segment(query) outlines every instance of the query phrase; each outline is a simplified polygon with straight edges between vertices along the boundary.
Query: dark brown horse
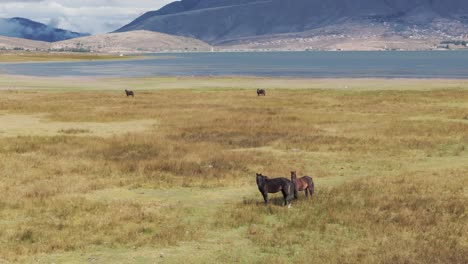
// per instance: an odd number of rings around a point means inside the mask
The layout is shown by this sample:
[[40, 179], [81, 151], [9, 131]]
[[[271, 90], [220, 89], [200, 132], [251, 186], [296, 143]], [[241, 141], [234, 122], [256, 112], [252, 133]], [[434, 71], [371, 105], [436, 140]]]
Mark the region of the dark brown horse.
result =
[[257, 89], [257, 96], [261, 96], [260, 95], [266, 96], [266, 92], [265, 89]]
[[134, 97], [134, 92], [130, 90], [126, 90], [125, 88], [125, 92], [127, 97], [130, 96]]
[[284, 206], [289, 205], [289, 206], [294, 197], [294, 186], [291, 181], [285, 178], [275, 178], [271, 179], [268, 177], [261, 174], [257, 173], [256, 178], [257, 185], [259, 190], [263, 196], [265, 205], [268, 205], [268, 193], [276, 193], [281, 191], [283, 195], [284, 201]]
[[314, 191], [314, 183], [312, 178], [308, 176], [304, 176], [298, 179], [295, 171], [291, 171], [291, 181], [294, 185], [295, 186], [294, 195], [295, 199], [298, 199], [298, 191], [305, 191], [305, 194], [307, 198], [309, 193], [312, 198]]

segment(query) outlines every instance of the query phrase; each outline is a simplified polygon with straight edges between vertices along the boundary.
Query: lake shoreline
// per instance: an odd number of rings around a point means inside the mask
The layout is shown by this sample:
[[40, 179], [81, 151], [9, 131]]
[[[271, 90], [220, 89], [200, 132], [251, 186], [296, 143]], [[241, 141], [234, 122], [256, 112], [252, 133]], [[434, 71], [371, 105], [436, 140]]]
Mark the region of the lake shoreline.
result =
[[58, 77], [63, 76], [114, 77], [135, 77], [168, 76], [175, 77], [186, 76], [191, 77], [221, 76], [283, 78], [340, 78], [344, 79], [361, 78], [394, 78], [417, 79], [468, 79], [468, 70], [465, 66], [468, 56], [468, 52], [461, 51], [457, 52], [433, 52], [277, 52], [217, 53], [173, 53], [149, 54], [144, 57], [109, 60], [101, 60], [74, 62], [44, 62], [9, 64], [0, 63], [0, 73], [18, 75]]

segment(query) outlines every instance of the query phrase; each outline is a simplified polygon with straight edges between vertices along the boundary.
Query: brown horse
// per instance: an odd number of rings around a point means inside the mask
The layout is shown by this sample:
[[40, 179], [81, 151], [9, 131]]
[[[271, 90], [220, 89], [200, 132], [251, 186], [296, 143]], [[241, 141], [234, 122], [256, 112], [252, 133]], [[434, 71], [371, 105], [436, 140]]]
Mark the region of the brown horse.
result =
[[304, 176], [298, 179], [295, 171], [291, 171], [291, 181], [294, 185], [295, 186], [294, 195], [295, 199], [298, 199], [298, 191], [305, 191], [305, 194], [307, 198], [309, 193], [312, 198], [314, 191], [314, 183], [312, 178], [308, 176]]
[[126, 90], [125, 88], [125, 92], [127, 97], [130, 96], [134, 97], [134, 92], [130, 90]]
[[256, 180], [258, 188], [262, 195], [264, 199], [265, 205], [268, 205], [268, 193], [276, 193], [281, 191], [283, 195], [284, 201], [284, 206], [288, 205], [290, 206], [291, 201], [294, 197], [294, 186], [291, 181], [285, 178], [275, 178], [271, 179], [268, 177], [258, 173], [256, 175]]
[[261, 96], [266, 96], [266, 92], [265, 89], [257, 89], [257, 96], [263, 95]]

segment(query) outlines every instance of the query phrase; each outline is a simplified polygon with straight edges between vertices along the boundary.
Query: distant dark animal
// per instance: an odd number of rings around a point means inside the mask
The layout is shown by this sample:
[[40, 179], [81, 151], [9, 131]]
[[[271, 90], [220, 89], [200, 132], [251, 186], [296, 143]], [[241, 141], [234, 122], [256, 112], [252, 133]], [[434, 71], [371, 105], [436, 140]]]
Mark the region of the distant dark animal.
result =
[[127, 97], [130, 96], [134, 97], [134, 92], [129, 90], [125, 90], [125, 91]]
[[265, 89], [257, 89], [257, 96], [263, 95], [261, 96], [266, 96], [266, 92]]
[[264, 199], [265, 205], [268, 205], [268, 193], [276, 193], [281, 191], [283, 195], [284, 201], [284, 206], [289, 205], [289, 208], [291, 202], [294, 198], [294, 186], [291, 181], [285, 178], [275, 178], [271, 179], [268, 177], [258, 173], [256, 175], [256, 180], [258, 188], [262, 195]]
[[304, 176], [298, 179], [295, 171], [291, 171], [291, 181], [294, 185], [295, 186], [294, 195], [295, 199], [298, 199], [298, 191], [305, 191], [305, 194], [307, 198], [309, 193], [312, 198], [314, 191], [314, 183], [312, 178], [308, 176]]

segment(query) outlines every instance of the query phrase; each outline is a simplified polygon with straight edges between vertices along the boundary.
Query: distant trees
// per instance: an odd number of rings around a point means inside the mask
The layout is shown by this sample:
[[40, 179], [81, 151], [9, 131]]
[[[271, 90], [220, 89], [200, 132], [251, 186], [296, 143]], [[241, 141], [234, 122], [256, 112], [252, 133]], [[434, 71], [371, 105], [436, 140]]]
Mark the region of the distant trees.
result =
[[442, 41], [441, 44], [445, 44], [449, 45], [450, 44], [460, 46], [458, 45], [466, 46], [468, 42], [464, 40], [449, 40], [447, 41]]
[[64, 48], [48, 49], [49, 52], [70, 52], [87, 53], [92, 51], [88, 48], [85, 48], [82, 47], [78, 48]]

